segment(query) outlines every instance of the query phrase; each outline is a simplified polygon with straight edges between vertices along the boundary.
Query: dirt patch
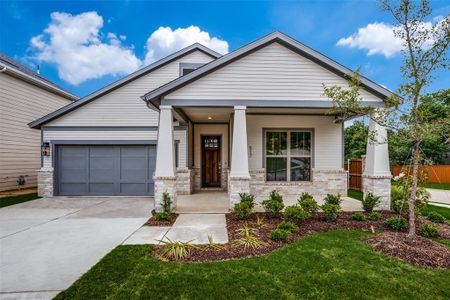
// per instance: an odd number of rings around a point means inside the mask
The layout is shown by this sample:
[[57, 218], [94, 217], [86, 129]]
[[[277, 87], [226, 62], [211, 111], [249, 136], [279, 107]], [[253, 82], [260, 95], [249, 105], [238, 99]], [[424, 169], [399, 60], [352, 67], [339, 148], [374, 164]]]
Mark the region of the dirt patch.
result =
[[155, 220], [154, 216], [151, 217], [145, 224], [145, 225], [150, 226], [163, 227], [167, 227], [172, 226], [175, 222], [178, 216], [179, 215], [175, 213], [171, 213], [171, 220], [169, 221], [159, 221]]
[[407, 241], [407, 233], [385, 232], [378, 235], [365, 238], [364, 239], [367, 243], [371, 244], [374, 250], [383, 254], [396, 257], [402, 260], [418, 266], [436, 268], [443, 268], [450, 269], [450, 249], [445, 246], [428, 239], [418, 236], [416, 236], [412, 242]]
[[[239, 259], [263, 255], [283, 246], [293, 242], [304, 236], [314, 233], [338, 229], [355, 229], [371, 231], [389, 230], [385, 224], [385, 219], [395, 215], [393, 212], [382, 212], [382, 218], [377, 221], [366, 220], [362, 221], [350, 220], [351, 212], [341, 212], [335, 222], [330, 223], [326, 221], [322, 213], [318, 213], [309, 220], [298, 223], [299, 230], [291, 234], [287, 241], [274, 241], [270, 239], [270, 232], [277, 227], [280, 222], [285, 220], [283, 217], [271, 218], [264, 213], [255, 213], [247, 220], [237, 220], [230, 214], [226, 215], [229, 243], [225, 244], [219, 249], [210, 249], [204, 246], [200, 246], [191, 250], [191, 255], [183, 260], [188, 262], [218, 261], [222, 260]], [[254, 235], [261, 239], [264, 243], [263, 247], [256, 249], [245, 249], [242, 247], [234, 247], [233, 244], [240, 237], [236, 231], [245, 225], [257, 229]], [[257, 228], [256, 221], [258, 217], [264, 220], [264, 226]]]

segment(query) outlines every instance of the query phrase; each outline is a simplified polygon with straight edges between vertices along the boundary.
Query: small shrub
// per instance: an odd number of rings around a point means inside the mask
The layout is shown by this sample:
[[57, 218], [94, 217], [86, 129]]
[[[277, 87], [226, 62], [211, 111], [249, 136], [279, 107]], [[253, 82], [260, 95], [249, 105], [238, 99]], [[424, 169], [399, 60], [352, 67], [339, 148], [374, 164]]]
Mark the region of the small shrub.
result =
[[420, 228], [420, 234], [425, 237], [428, 238], [434, 238], [438, 236], [438, 230], [435, 224], [423, 224]]
[[335, 195], [331, 194], [327, 194], [327, 195], [324, 199], [325, 204], [339, 205], [339, 208], [342, 202], [341, 195], [339, 194]]
[[232, 210], [231, 211], [235, 218], [240, 220], [247, 219], [249, 218], [252, 212], [254, 205], [254, 196], [250, 194], [246, 193], [241, 193], [239, 194], [240, 198], [240, 202], [235, 204]]
[[270, 217], [277, 217], [283, 209], [284, 205], [282, 197], [276, 190], [273, 190], [270, 194], [269, 199], [262, 201], [262, 205], [267, 213], [268, 213]]
[[246, 225], [245, 225], [241, 228], [236, 230], [236, 233], [242, 237], [245, 236], [252, 235], [256, 233], [256, 229], [253, 228]]
[[360, 212], [355, 212], [357, 213], [353, 213], [351, 216], [351, 219], [354, 220], [359, 221], [363, 221], [365, 218], [364, 214]]
[[258, 215], [255, 223], [255, 224], [258, 229], [261, 229], [265, 227], [266, 225], [265, 226], [265, 222], [264, 218], [263, 218], [259, 216]]
[[379, 212], [371, 212], [368, 217], [369, 220], [376, 221], [380, 219], [381, 217], [381, 213]]
[[291, 233], [294, 232], [295, 232], [300, 228], [297, 225], [291, 222], [290, 222], [283, 221], [278, 224], [277, 229], [280, 229], [285, 230]]
[[162, 205], [163, 211], [170, 214], [172, 211], [172, 206], [173, 202], [168, 192], [164, 192], [163, 194]]
[[397, 230], [406, 230], [408, 226], [407, 223], [406, 219], [402, 217], [391, 217], [386, 220], [386, 224], [392, 229]]
[[252, 210], [252, 208], [247, 204], [249, 203], [242, 202], [238, 202], [240, 203], [236, 203], [231, 211], [235, 218], [240, 220], [247, 219], [250, 217]]
[[369, 192], [363, 199], [362, 202], [363, 210], [364, 208], [365, 212], [370, 213], [373, 211], [374, 207], [378, 205], [380, 202], [380, 197], [376, 196]]
[[173, 241], [166, 237], [167, 241], [165, 240], [160, 240], [160, 242], [164, 245], [159, 249], [159, 254], [163, 257], [169, 259], [173, 259], [177, 261], [187, 257], [191, 254], [190, 253], [191, 249], [196, 248], [196, 246], [192, 244], [191, 245], [192, 240], [187, 242], [175, 241]]
[[232, 247], [242, 247], [245, 249], [256, 249], [260, 248], [265, 245], [265, 242], [258, 238], [259, 237], [254, 236], [256, 229], [252, 228], [248, 226], [243, 226], [243, 227], [235, 231], [242, 237], [233, 242]]
[[433, 211], [428, 213], [428, 219], [433, 222], [436, 223], [443, 223], [445, 221], [445, 217], [438, 213]]
[[170, 213], [168, 212], [162, 211], [164, 212], [157, 212], [154, 217], [156, 221], [170, 221], [172, 217]]
[[317, 212], [319, 208], [319, 206], [317, 202], [313, 197], [313, 196], [308, 193], [305, 192], [301, 194], [298, 200], [299, 205], [307, 212], [312, 215], [313, 214]]
[[[391, 206], [394, 211], [398, 213], [405, 212], [409, 211], [409, 197], [411, 190], [411, 181], [409, 178], [398, 183], [394, 183], [391, 188]], [[416, 197], [414, 204], [416, 211], [419, 212], [427, 206], [430, 195], [427, 190], [423, 187], [417, 186]]]
[[288, 220], [292, 222], [298, 222], [306, 220], [310, 217], [310, 214], [303, 209], [303, 208], [298, 205], [293, 205], [285, 208], [284, 215], [284, 217]]
[[240, 198], [240, 202], [243, 203], [245, 203], [251, 208], [249, 209], [253, 209], [255, 204], [254, 199], [255, 199], [254, 195], [253, 195], [246, 193], [239, 193]]
[[340, 205], [327, 203], [323, 205], [321, 207], [327, 220], [327, 221], [332, 222], [336, 220], [338, 212], [340, 211]]
[[208, 243], [204, 246], [204, 250], [219, 250], [223, 248], [224, 247], [220, 244], [214, 242], [212, 235], [209, 234], [207, 237], [208, 239]]
[[290, 233], [289, 231], [277, 228], [277, 229], [272, 230], [270, 234], [270, 238], [273, 240], [278, 241], [285, 241], [287, 240]]

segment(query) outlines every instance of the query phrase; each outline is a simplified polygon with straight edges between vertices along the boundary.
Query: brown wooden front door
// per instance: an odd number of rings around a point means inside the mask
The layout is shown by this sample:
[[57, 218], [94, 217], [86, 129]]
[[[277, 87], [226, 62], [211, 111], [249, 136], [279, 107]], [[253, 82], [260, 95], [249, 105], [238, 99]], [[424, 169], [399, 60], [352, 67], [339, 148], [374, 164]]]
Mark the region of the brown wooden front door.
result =
[[220, 136], [202, 136], [201, 143], [202, 141], [202, 187], [221, 187], [221, 161], [220, 157], [221, 149], [221, 140]]

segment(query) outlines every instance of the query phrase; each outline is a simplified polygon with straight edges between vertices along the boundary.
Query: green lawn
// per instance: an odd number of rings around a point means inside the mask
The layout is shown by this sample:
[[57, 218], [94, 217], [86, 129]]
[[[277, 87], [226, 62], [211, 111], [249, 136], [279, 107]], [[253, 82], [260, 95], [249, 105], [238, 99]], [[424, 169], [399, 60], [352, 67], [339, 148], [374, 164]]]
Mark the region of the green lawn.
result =
[[370, 246], [361, 242], [360, 238], [369, 234], [361, 231], [338, 230], [308, 236], [263, 257], [240, 260], [210, 263], [192, 263], [188, 264], [158, 261], [150, 255], [150, 246], [145, 245], [133, 246], [119, 246], [106, 256], [68, 289], [58, 295], [55, 299], [241, 299], [295, 299], [299, 298], [332, 299], [450, 299], [450, 270], [435, 270], [415, 267], [395, 259], [384, 256], [372, 251]]
[[37, 193], [33, 193], [29, 194], [21, 195], [16, 196], [0, 198], [0, 208], [8, 206], [13, 205], [24, 202], [41, 198], [42, 197], [38, 197]]
[[426, 183], [422, 185], [425, 186], [423, 187], [435, 189], [450, 190], [450, 183]]
[[348, 189], [348, 193], [347, 196], [355, 199], [358, 200], [362, 201], [363, 199], [363, 192], [361, 191], [350, 189]]
[[425, 215], [432, 211], [433, 211], [442, 215], [448, 220], [450, 221], [450, 208], [448, 208], [437, 206], [431, 205], [427, 205], [427, 207], [421, 211]]

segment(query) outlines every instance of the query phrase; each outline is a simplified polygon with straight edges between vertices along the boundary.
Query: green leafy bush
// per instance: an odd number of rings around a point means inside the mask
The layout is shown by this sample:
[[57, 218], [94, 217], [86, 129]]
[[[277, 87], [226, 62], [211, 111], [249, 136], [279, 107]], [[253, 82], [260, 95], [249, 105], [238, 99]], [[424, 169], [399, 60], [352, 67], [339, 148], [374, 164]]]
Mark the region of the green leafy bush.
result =
[[351, 219], [354, 220], [359, 221], [363, 221], [365, 218], [364, 214], [360, 212], [355, 212], [357, 213], [353, 213], [351, 216]]
[[269, 197], [270, 198], [263, 201], [262, 200], [262, 205], [267, 213], [268, 213], [270, 217], [277, 217], [283, 209], [284, 205], [282, 197], [275, 189], [274, 191], [272, 191]]
[[303, 192], [300, 196], [298, 200], [299, 205], [307, 212], [312, 215], [313, 214], [317, 212], [320, 207], [319, 206], [317, 202], [313, 197], [313, 196], [306, 192]]
[[250, 217], [252, 211], [251, 207], [249, 207], [247, 203], [243, 202], [239, 202], [239, 203], [234, 204], [233, 208], [231, 211], [235, 218], [240, 220], [247, 219]]
[[368, 217], [369, 220], [376, 221], [380, 219], [381, 217], [381, 213], [379, 212], [371, 212]]
[[164, 192], [163, 194], [162, 205], [163, 211], [170, 214], [172, 211], [172, 206], [173, 202], [168, 192]]
[[408, 227], [406, 219], [402, 217], [391, 217], [386, 220], [386, 224], [392, 229], [397, 230], [406, 230]]
[[434, 238], [438, 236], [438, 230], [435, 224], [424, 224], [420, 227], [420, 231], [419, 229], [421, 235], [427, 238]]
[[278, 241], [285, 241], [287, 240], [290, 233], [290, 232], [286, 230], [280, 229], [277, 228], [277, 229], [272, 230], [270, 234], [270, 238], [273, 240]]
[[284, 215], [284, 217], [288, 220], [292, 222], [298, 222], [306, 220], [310, 217], [310, 214], [303, 209], [303, 208], [298, 205], [293, 205], [285, 208]]
[[245, 249], [257, 249], [265, 245], [265, 242], [260, 239], [254, 235], [254, 234], [256, 230], [255, 229], [248, 226], [243, 226], [243, 227], [239, 229], [236, 231], [240, 237], [240, 238], [235, 240], [232, 245], [234, 247], [242, 247]]
[[428, 219], [435, 223], [443, 223], [445, 221], [445, 217], [440, 214], [432, 211], [428, 213]]
[[170, 221], [172, 217], [171, 214], [171, 213], [163, 211], [164, 212], [157, 212], [154, 217], [156, 221]]
[[[403, 212], [407, 212], [409, 209], [409, 205], [408, 203], [411, 190], [411, 179], [405, 179], [398, 182], [394, 183], [391, 188], [391, 205], [393, 210], [398, 213]], [[423, 187], [418, 186], [416, 193], [416, 199], [414, 203], [415, 208], [418, 213], [427, 206], [430, 195], [427, 190]]]
[[250, 194], [245, 193], [241, 193], [239, 194], [240, 198], [240, 202], [235, 204], [234, 205], [231, 211], [235, 218], [240, 220], [247, 219], [249, 218], [252, 212], [254, 205], [254, 196]]
[[255, 202], [254, 203], [255, 196], [247, 193], [239, 193], [241, 203], [245, 203], [252, 209], [254, 208]]
[[320, 207], [322, 208], [322, 209], [327, 220], [327, 221], [332, 222], [336, 220], [338, 212], [340, 211], [340, 205], [334, 204], [326, 203]]
[[340, 206], [342, 202], [341, 195], [339, 194], [335, 195], [331, 194], [327, 194], [327, 195], [324, 199], [325, 204], [339, 205], [337, 206], [341, 207]]
[[363, 208], [367, 213], [371, 213], [373, 211], [374, 207], [378, 205], [380, 202], [380, 197], [374, 195], [370, 192], [363, 198], [362, 203]]
[[293, 232], [297, 231], [300, 228], [297, 225], [291, 222], [290, 222], [283, 221], [278, 224], [277, 229], [280, 229], [288, 231], [292, 233]]

